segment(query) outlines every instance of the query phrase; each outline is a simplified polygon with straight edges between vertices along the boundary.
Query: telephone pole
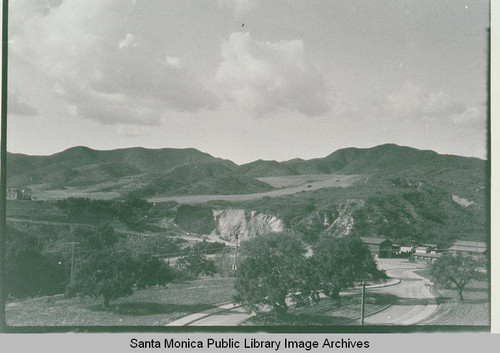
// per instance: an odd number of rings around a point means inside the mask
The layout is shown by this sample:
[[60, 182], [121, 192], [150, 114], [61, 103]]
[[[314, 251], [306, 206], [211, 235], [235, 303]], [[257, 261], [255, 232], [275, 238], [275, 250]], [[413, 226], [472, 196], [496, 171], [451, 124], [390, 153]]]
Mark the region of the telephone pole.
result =
[[235, 260], [233, 266], [233, 270], [236, 271], [237, 269], [238, 254], [239, 246], [239, 236], [240, 235], [236, 234], [236, 247]]
[[361, 319], [360, 317], [361, 326], [364, 326], [364, 310], [365, 292], [365, 281], [363, 281], [362, 284], [361, 301]]
[[81, 243], [75, 242], [74, 241], [68, 244], [72, 245], [71, 246], [71, 258], [70, 275], [70, 281], [73, 277], [74, 263], [74, 246], [79, 244]]

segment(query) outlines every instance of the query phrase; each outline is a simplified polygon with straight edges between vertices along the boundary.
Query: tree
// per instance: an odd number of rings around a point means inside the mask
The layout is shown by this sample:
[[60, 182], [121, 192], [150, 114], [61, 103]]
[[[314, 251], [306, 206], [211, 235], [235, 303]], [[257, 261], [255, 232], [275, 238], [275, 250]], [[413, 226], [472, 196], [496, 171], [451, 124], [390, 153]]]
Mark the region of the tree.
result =
[[431, 274], [435, 283], [449, 289], [456, 290], [461, 302], [463, 299], [463, 291], [466, 286], [472, 279], [477, 278], [480, 274], [478, 270], [481, 265], [480, 261], [472, 257], [468, 256], [446, 254], [435, 260], [431, 267]]
[[367, 246], [362, 242], [360, 238], [352, 236], [342, 238], [324, 237], [315, 245], [309, 267], [314, 268], [313, 275], [308, 277], [308, 281], [313, 283], [308, 285], [311, 290], [316, 289], [332, 299], [337, 299], [341, 290], [354, 286], [355, 282], [360, 282], [364, 280], [378, 280], [386, 278], [385, 272], [379, 270]]
[[214, 275], [217, 271], [217, 269], [214, 261], [209, 259], [205, 255], [199, 254], [191, 254], [178, 259], [177, 263], [179, 266], [181, 268], [190, 275], [195, 276], [203, 275], [210, 276]]
[[301, 269], [305, 259], [306, 249], [298, 237], [292, 234], [280, 233], [269, 233], [255, 238], [242, 244], [236, 273], [237, 279], [235, 283], [236, 294], [233, 300], [237, 303], [241, 303], [250, 310], [258, 312], [267, 306], [272, 308], [275, 314], [282, 315], [288, 310], [286, 299], [290, 293], [294, 293], [299, 289], [301, 282]]
[[111, 300], [130, 295], [133, 293], [133, 286], [137, 279], [135, 275], [137, 264], [129, 254], [123, 251], [117, 251], [109, 247], [91, 253], [84, 257], [78, 259], [74, 272], [74, 275], [67, 288], [67, 293], [70, 295], [78, 293], [82, 296], [98, 297], [102, 296], [104, 300], [104, 306], [108, 307]]
[[17, 297], [23, 297], [43, 295], [59, 293], [65, 289], [69, 276], [69, 266], [67, 261], [60, 261], [61, 257], [52, 256], [43, 252], [43, 243], [33, 236], [18, 232], [15, 232], [15, 236], [12, 236], [13, 230], [9, 228], [7, 231], [11, 236], [6, 248], [6, 261], [5, 286], [9, 295]]
[[134, 287], [143, 288], [153, 285], [164, 284], [172, 279], [172, 271], [164, 262], [149, 255], [134, 255], [128, 248], [118, 245], [118, 237], [112, 227], [106, 225], [98, 227], [95, 231], [80, 231], [76, 234], [80, 237], [81, 248], [80, 255], [75, 262], [74, 273], [66, 291], [69, 296], [78, 293], [83, 296], [100, 297], [104, 298], [104, 304], [107, 308], [111, 300], [115, 300], [121, 297], [132, 295]]

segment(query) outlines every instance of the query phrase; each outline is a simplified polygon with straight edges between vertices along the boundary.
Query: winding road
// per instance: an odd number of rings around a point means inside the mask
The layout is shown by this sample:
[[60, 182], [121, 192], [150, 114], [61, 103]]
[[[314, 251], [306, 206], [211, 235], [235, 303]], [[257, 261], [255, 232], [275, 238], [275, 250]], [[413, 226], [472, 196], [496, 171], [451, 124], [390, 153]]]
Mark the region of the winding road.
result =
[[414, 273], [415, 268], [395, 268], [386, 270], [387, 274], [392, 278], [396, 278], [402, 281], [396, 286], [369, 289], [372, 293], [377, 293], [392, 294], [398, 297], [395, 303], [386, 309], [378, 313], [365, 318], [365, 323], [375, 325], [414, 325], [423, 320], [433, 313], [437, 308], [436, 300], [429, 290], [430, 284], [428, 280]]
[[[395, 303], [381, 311], [365, 318], [365, 324], [372, 325], [414, 325], [419, 323], [433, 313], [437, 307], [435, 300], [429, 289], [430, 284], [428, 280], [414, 273], [415, 270], [423, 267], [414, 263], [410, 263], [406, 260], [388, 259], [378, 259], [379, 268], [386, 270], [386, 272], [393, 280], [388, 282], [390, 285], [376, 285], [371, 287], [367, 287], [367, 291], [375, 293], [393, 294], [398, 297]], [[240, 307], [232, 304], [228, 304], [223, 306], [203, 312], [190, 315], [169, 323], [168, 326], [235, 326], [244, 322], [250, 316]]]

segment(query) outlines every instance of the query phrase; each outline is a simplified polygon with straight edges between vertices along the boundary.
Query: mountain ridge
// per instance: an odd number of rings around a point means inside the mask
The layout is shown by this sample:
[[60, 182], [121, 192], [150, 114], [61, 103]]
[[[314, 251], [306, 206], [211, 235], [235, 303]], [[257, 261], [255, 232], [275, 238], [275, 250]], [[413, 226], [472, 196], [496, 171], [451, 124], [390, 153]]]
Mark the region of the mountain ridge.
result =
[[[136, 192], [138, 196], [204, 194], [238, 194], [265, 192], [273, 188], [257, 178], [302, 175], [335, 174], [344, 175], [370, 175], [418, 178], [430, 179], [441, 185], [445, 185], [459, 196], [468, 198], [473, 192], [473, 188], [485, 181], [487, 161], [472, 157], [464, 157], [453, 155], [443, 155], [431, 150], [420, 150], [415, 148], [393, 144], [384, 144], [369, 148], [350, 147], [337, 150], [324, 157], [305, 160], [297, 158], [282, 162], [270, 160], [260, 160], [239, 165], [229, 160], [216, 157], [193, 148], [173, 148], [151, 149], [136, 147], [100, 151], [83, 146], [76, 146], [49, 156], [32, 156], [21, 154], [8, 154], [7, 183], [9, 187], [19, 186], [42, 185], [47, 189], [63, 189], [67, 187], [107, 184], [105, 188], [122, 194]], [[122, 187], [121, 181], [128, 185]]]

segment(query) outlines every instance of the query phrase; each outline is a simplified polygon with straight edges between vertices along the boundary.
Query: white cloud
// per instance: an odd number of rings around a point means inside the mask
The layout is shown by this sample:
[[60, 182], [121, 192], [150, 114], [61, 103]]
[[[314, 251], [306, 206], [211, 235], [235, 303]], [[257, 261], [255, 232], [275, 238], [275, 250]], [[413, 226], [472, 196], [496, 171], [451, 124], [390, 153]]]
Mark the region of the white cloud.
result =
[[183, 68], [184, 66], [180, 59], [176, 57], [168, 57], [168, 56], [165, 58], [167, 66], [177, 69]]
[[238, 32], [232, 34], [228, 40], [223, 42], [221, 48], [221, 54], [222, 60], [216, 72], [216, 82], [225, 98], [257, 116], [262, 116], [266, 114], [286, 110], [299, 112], [309, 116], [316, 116], [324, 114], [330, 110], [327, 88], [322, 75], [307, 59], [304, 49], [304, 44], [302, 40], [283, 40], [279, 42], [260, 42], [252, 39], [249, 33]]
[[442, 91], [434, 92], [423, 88], [411, 82], [407, 82], [400, 90], [388, 95], [384, 106], [380, 107], [376, 114], [386, 116], [413, 121], [434, 122], [436, 123], [460, 126], [479, 129], [477, 131], [483, 131], [486, 127], [486, 105], [481, 103], [473, 104], [466, 104], [457, 102], [448, 94]]
[[463, 125], [473, 127], [479, 127], [486, 130], [487, 114], [486, 109], [486, 105], [476, 104], [478, 105], [467, 105], [464, 112], [458, 114], [454, 114], [450, 117], [454, 123], [458, 125]]
[[219, 5], [228, 7], [232, 8], [235, 14], [237, 15], [241, 15], [250, 11], [256, 7], [257, 7], [260, 1], [261, 0], [218, 0]]
[[11, 114], [23, 116], [33, 116], [38, 114], [38, 110], [25, 102], [20, 98], [18, 92], [14, 89], [10, 88], [8, 94], [8, 100], [7, 105], [8, 113]]
[[141, 45], [130, 31], [128, 18], [133, 16], [135, 2], [119, 0], [88, 0], [84, 2], [76, 0], [48, 1], [41, 3], [21, 0], [14, 2], [11, 12], [14, 13], [12, 37], [15, 44], [11, 46], [13, 54], [23, 58], [46, 75], [47, 79], [55, 89], [54, 93], [67, 102], [69, 107], [79, 116], [99, 121], [103, 123], [158, 124], [163, 113], [170, 110], [193, 112], [206, 108], [210, 109], [217, 105], [217, 98], [204, 87], [194, 73], [181, 63], [179, 58], [169, 57], [155, 48], [149, 50]]
[[396, 115], [402, 118], [437, 119], [441, 119], [459, 115], [468, 114], [466, 105], [455, 101], [446, 93], [441, 91], [433, 92], [425, 89], [411, 82], [406, 82], [406, 84], [398, 91], [388, 95], [384, 112]]
[[125, 37], [122, 41], [119, 42], [118, 47], [121, 49], [134, 45], [135, 38], [133, 34], [129, 33], [127, 33]]
[[433, 117], [454, 114], [459, 114], [465, 112], [466, 106], [460, 103], [454, 102], [449, 95], [441, 91], [437, 92], [432, 92], [425, 90], [421, 87], [411, 82], [407, 82], [398, 92], [388, 95], [387, 100], [387, 106], [388, 110], [405, 117]]

